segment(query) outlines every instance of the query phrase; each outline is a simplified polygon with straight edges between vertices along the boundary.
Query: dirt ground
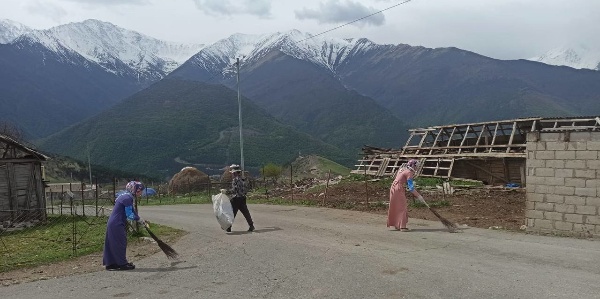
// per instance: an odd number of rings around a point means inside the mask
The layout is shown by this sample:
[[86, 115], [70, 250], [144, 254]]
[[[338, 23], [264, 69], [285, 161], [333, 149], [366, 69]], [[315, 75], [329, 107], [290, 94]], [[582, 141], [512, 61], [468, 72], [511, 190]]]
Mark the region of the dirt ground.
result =
[[[456, 188], [452, 195], [446, 194], [436, 188], [418, 190], [424, 197], [427, 202], [445, 218], [459, 225], [489, 229], [520, 230], [525, 223], [526, 190], [521, 188], [488, 187]], [[313, 192], [297, 192], [292, 195], [288, 191], [277, 194], [291, 200], [292, 196], [296, 199], [307, 199], [316, 201], [318, 205], [336, 208], [341, 208], [387, 214], [389, 198], [389, 186], [373, 183], [366, 185], [362, 182], [347, 184], [336, 184], [328, 187], [327, 191]], [[408, 217], [435, 221], [439, 220], [426, 207], [413, 204], [409, 204]], [[413, 195], [406, 193], [410, 203], [415, 201]], [[441, 206], [440, 202], [448, 202]]]
[[[525, 224], [525, 189], [517, 188], [466, 188], [457, 190], [451, 195], [444, 195], [441, 191], [434, 189], [419, 190], [426, 200], [444, 217], [460, 226], [464, 226], [493, 229], [519, 230], [521, 226]], [[389, 187], [378, 184], [370, 184], [366, 188], [364, 183], [357, 182], [350, 184], [336, 184], [328, 187], [326, 191], [312, 192], [295, 190], [293, 194], [285, 190], [281, 191], [273, 190], [270, 196], [281, 196], [290, 200], [294, 199], [313, 200], [319, 205], [334, 208], [350, 209], [382, 214], [387, 214], [387, 203], [389, 199]], [[36, 267], [0, 273], [0, 287], [25, 282], [104, 270], [101, 253], [80, 257], [72, 260]], [[139, 241], [128, 244], [128, 258], [133, 262], [160, 251], [157, 245], [146, 241]], [[426, 207], [417, 207], [411, 204], [408, 213], [410, 218], [416, 218], [436, 221], [438, 220]], [[449, 202], [444, 206], [435, 204], [442, 201]], [[412, 195], [408, 194], [409, 201], [413, 201]], [[172, 238], [169, 243], [177, 241]]]

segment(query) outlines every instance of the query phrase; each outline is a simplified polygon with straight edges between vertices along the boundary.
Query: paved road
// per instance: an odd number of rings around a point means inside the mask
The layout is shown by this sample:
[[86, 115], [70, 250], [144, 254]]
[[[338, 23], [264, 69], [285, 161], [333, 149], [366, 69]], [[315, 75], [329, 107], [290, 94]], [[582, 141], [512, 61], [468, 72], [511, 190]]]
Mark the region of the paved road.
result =
[[191, 231], [173, 246], [182, 256], [181, 262], [171, 262], [161, 253], [136, 261], [136, 270], [115, 272], [103, 271], [0, 288], [0, 298], [4, 298], [263, 298], [600, 298], [600, 242], [567, 238], [547, 237], [472, 228], [464, 229], [462, 233], [446, 233], [440, 223], [410, 219], [413, 231], [406, 233], [385, 229], [385, 216], [351, 211], [285, 206], [251, 205], [250, 209], [255, 219], [257, 231], [246, 233], [247, 225], [240, 214], [232, 234], [226, 234], [218, 227], [210, 205], [179, 205], [175, 206], [143, 207], [141, 213], [146, 219]]

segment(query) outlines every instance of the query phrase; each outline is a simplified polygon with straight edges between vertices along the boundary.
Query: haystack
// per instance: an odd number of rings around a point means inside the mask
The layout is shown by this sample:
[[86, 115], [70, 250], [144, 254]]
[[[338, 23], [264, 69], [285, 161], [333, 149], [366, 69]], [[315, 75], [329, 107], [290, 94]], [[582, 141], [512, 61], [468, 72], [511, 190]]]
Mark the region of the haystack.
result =
[[198, 192], [203, 191], [209, 188], [210, 180], [209, 176], [201, 171], [194, 167], [185, 167], [178, 173], [173, 176], [169, 183], [169, 194], [183, 194], [193, 192]]

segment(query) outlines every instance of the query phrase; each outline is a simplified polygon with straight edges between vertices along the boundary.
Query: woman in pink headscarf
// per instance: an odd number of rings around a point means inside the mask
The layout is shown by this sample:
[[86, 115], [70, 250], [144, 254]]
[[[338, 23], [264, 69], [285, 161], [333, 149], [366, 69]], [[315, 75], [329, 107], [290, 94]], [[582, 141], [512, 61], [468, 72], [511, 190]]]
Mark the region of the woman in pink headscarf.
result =
[[387, 227], [393, 227], [397, 230], [404, 231], [410, 231], [407, 227], [408, 218], [407, 213], [407, 199], [405, 193], [407, 185], [410, 192], [422, 202], [423, 198], [414, 187], [414, 183], [413, 178], [419, 165], [419, 160], [412, 159], [407, 162], [406, 167], [399, 170], [390, 188], [390, 200], [388, 214]]

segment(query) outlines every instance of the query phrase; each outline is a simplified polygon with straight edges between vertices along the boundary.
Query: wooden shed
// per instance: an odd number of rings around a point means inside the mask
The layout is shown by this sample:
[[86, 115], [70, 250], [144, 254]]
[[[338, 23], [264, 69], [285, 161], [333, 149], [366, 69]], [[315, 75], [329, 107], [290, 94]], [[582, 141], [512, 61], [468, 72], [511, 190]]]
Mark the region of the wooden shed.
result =
[[535, 117], [498, 121], [447, 125], [410, 129], [410, 135], [404, 147], [398, 150], [378, 148], [367, 146], [363, 148], [363, 155], [353, 173], [380, 176], [393, 176], [402, 164], [410, 159], [419, 159], [422, 165], [418, 171], [418, 175], [426, 177], [474, 179], [493, 185], [515, 183], [525, 187], [526, 181], [525, 167], [527, 156], [527, 132], [550, 132], [558, 130], [579, 130], [600, 127], [600, 117], [545, 118]]
[[46, 216], [46, 208], [44, 187], [45, 187], [42, 176], [42, 162], [48, 160], [48, 157], [22, 144], [7, 136], [0, 134], [0, 221], [21, 222], [35, 220], [45, 220]]

